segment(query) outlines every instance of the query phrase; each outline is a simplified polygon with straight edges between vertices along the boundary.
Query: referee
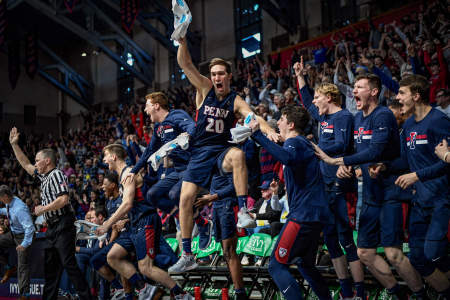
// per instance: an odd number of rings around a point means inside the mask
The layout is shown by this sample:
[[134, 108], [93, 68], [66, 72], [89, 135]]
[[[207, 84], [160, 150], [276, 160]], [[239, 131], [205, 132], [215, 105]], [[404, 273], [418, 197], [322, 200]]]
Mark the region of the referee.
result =
[[75, 217], [69, 201], [68, 192], [67, 178], [64, 173], [56, 168], [56, 153], [51, 149], [45, 149], [41, 150], [36, 154], [34, 167], [19, 146], [19, 133], [16, 127], [11, 129], [9, 140], [17, 160], [27, 173], [38, 178], [41, 183], [41, 205], [35, 207], [34, 213], [38, 216], [43, 214], [48, 226], [46, 233], [45, 259], [44, 270], [45, 283], [43, 294], [43, 299], [50, 300], [56, 300], [58, 295], [58, 287], [63, 270], [65, 269], [78, 294], [82, 300], [91, 298], [85, 277], [78, 268], [75, 256], [75, 235], [76, 231], [74, 225]]

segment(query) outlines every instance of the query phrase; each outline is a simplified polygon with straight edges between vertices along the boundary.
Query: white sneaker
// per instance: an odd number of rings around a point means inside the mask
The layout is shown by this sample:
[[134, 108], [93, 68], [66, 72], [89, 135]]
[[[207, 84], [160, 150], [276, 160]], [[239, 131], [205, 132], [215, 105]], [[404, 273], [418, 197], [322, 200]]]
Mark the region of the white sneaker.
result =
[[173, 265], [168, 269], [168, 273], [173, 273], [173, 274], [186, 272], [187, 271], [195, 269], [199, 266], [198, 265], [195, 261], [195, 259], [193, 255], [187, 255], [183, 253], [179, 260]]
[[186, 294], [182, 294], [175, 296], [175, 300], [195, 300], [195, 298], [191, 295], [188, 293], [184, 293]]
[[240, 228], [255, 228], [256, 226], [256, 222], [253, 218], [252, 219], [248, 213], [247, 209], [244, 207], [240, 209], [240, 210], [238, 213], [238, 218], [237, 227]]
[[157, 289], [156, 287], [147, 283], [146, 283], [144, 287], [140, 290], [138, 292], [139, 296], [138, 297], [139, 300], [151, 300], [155, 293]]

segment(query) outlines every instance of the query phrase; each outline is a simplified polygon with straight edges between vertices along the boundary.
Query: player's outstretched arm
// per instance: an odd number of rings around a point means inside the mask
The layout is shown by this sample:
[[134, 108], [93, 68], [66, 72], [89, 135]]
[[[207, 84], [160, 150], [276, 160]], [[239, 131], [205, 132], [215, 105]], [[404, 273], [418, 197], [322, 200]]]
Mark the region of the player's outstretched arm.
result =
[[207, 95], [212, 86], [211, 80], [204, 76], [200, 74], [200, 73], [195, 66], [192, 61], [189, 51], [186, 39], [182, 38], [178, 40], [179, 44], [177, 55], [177, 60], [179, 65], [183, 70], [188, 79], [193, 86], [201, 93], [202, 99]]

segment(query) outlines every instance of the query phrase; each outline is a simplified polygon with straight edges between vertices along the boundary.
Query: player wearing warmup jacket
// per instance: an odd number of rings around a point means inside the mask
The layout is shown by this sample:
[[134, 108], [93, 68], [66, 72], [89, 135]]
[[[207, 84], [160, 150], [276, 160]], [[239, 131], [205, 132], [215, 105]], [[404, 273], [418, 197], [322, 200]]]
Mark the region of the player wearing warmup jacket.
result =
[[[353, 233], [348, 216], [345, 194], [355, 192], [356, 188], [356, 178], [346, 179], [340, 179], [336, 177], [337, 166], [329, 165], [321, 161], [320, 166], [331, 208], [335, 218], [335, 224], [326, 226], [324, 230], [324, 239], [330, 254], [331, 259], [341, 285], [341, 292], [343, 299], [353, 299], [352, 281], [349, 275], [347, 261], [349, 262], [351, 272], [354, 278], [357, 296], [364, 300], [364, 271], [358, 256], [356, 246], [353, 239]], [[313, 100], [302, 74], [304, 68], [302, 56], [301, 61], [294, 64], [294, 68], [298, 81], [298, 87], [302, 102], [313, 118], [320, 123], [319, 142], [318, 146], [329, 155], [335, 157], [351, 154], [353, 147], [353, 128], [354, 122], [353, 115], [347, 110], [340, 107], [341, 102], [339, 89], [333, 84], [325, 83], [316, 87]], [[340, 245], [347, 251], [345, 257]]]
[[[429, 105], [428, 97], [429, 83], [425, 77], [418, 75], [411, 75], [399, 81], [400, 88], [396, 97], [402, 105], [401, 112], [406, 115], [413, 114], [403, 125], [402, 140], [402, 160], [396, 161], [404, 164], [403, 169], [409, 169], [410, 173], [405, 174], [396, 179], [396, 184], [404, 189], [413, 186], [416, 191], [412, 200], [412, 206], [410, 214], [409, 234], [410, 260], [413, 265], [431, 286], [441, 294], [444, 299], [450, 299], [450, 285], [449, 280], [445, 274], [450, 271], [450, 263], [447, 252], [448, 241], [446, 236], [448, 229], [450, 210], [449, 196], [448, 165], [437, 157], [433, 150], [441, 141], [450, 139], [450, 119], [445, 114]], [[387, 168], [403, 168], [394, 163]]]
[[278, 123], [281, 137], [285, 141], [283, 146], [279, 146], [264, 136], [259, 129], [258, 120], [251, 121], [250, 126], [254, 132], [252, 138], [284, 165], [284, 175], [290, 212], [287, 220], [280, 233], [279, 238], [270, 259], [269, 272], [272, 278], [287, 300], [302, 299], [302, 293], [298, 283], [289, 271], [289, 265], [295, 263], [303, 277], [307, 280], [315, 294], [322, 300], [331, 299], [331, 295], [326, 283], [314, 263], [321, 231], [325, 225], [333, 219], [329, 207], [329, 202], [325, 192], [325, 188], [320, 171], [319, 161], [315, 155], [313, 146], [303, 135], [305, 129], [310, 118], [305, 108], [301, 107], [288, 106], [283, 108], [281, 117]]
[[406, 299], [406, 293], [402, 292], [386, 261], [380, 256], [376, 254], [376, 247], [383, 246], [387, 258], [418, 298], [426, 298], [422, 280], [402, 251], [401, 246], [403, 241], [401, 201], [397, 198], [398, 192], [394, 184], [396, 176], [387, 173], [377, 178], [372, 178], [369, 174], [369, 168], [373, 168], [380, 162], [392, 161], [400, 156], [400, 144], [397, 123], [393, 113], [386, 107], [378, 106], [378, 95], [381, 88], [381, 83], [378, 76], [371, 74], [366, 74], [356, 77], [353, 91], [358, 111], [355, 117], [354, 139], [356, 148], [356, 154], [335, 158], [331, 158], [318, 147], [316, 147], [317, 154], [327, 163], [333, 165], [338, 165], [337, 178], [349, 178], [353, 176], [352, 166], [361, 165], [363, 180], [363, 202], [359, 219], [358, 243], [358, 255], [361, 260], [384, 287], [386, 287], [389, 293], [394, 294], [400, 299]]
[[137, 273], [133, 264], [123, 258], [133, 250], [135, 251], [139, 270], [142, 274], [168, 288], [175, 297], [175, 299], [194, 299], [188, 293], [184, 292], [168, 274], [157, 266], [154, 262], [156, 256], [159, 252], [169, 248], [165, 240], [160, 234], [162, 225], [160, 218], [151, 202], [145, 201], [142, 191], [143, 180], [140, 175], [135, 176], [133, 181], [129, 178], [125, 179], [130, 170], [125, 161], [126, 155], [125, 149], [119, 144], [110, 144], [103, 149], [104, 155], [104, 162], [109, 165], [109, 169], [118, 173], [121, 184], [122, 202], [113, 215], [102, 225], [96, 229], [96, 234], [101, 235], [105, 233], [111, 226], [128, 213], [130, 221], [130, 228], [128, 237], [132, 245], [132, 249], [126, 248], [130, 243], [123, 244], [119, 241], [113, 245], [108, 254], [107, 260], [109, 265], [123, 276], [129, 280], [131, 284], [139, 290], [139, 299], [150, 299], [156, 288], [144, 282], [143, 278]]
[[[229, 150], [230, 130], [235, 124], [239, 116], [246, 116], [252, 111], [242, 98], [230, 90], [231, 72], [231, 64], [221, 59], [216, 58], [211, 61], [210, 66], [211, 79], [201, 75], [192, 62], [185, 39], [181, 37], [179, 41], [180, 45], [178, 49], [177, 60], [190, 82], [196, 89], [196, 104], [197, 108], [196, 129], [192, 137], [191, 148], [191, 158], [183, 178], [180, 200], [180, 221], [183, 249], [183, 255], [177, 263], [169, 269], [169, 272], [177, 273], [196, 268], [197, 265], [194, 260], [191, 249], [191, 237], [193, 225], [192, 219], [193, 213], [192, 206], [200, 186], [208, 189], [213, 169], [216, 164], [218, 156], [223, 152], [228, 149], [220, 167], [226, 172], [233, 172], [233, 181], [241, 210], [239, 214], [239, 223], [244, 227], [249, 217], [245, 205], [248, 193], [247, 188], [248, 180], [245, 155], [240, 149], [234, 147]], [[262, 130], [269, 134], [270, 138], [277, 140], [278, 136], [275, 132], [263, 119], [261, 125]]]
[[[153, 135], [150, 143], [139, 160], [129, 173], [132, 174], [137, 174], [146, 164], [150, 156], [168, 142], [175, 139], [180, 134], [185, 133], [192, 135], [194, 131], [195, 124], [191, 117], [183, 110], [169, 110], [169, 105], [168, 100], [165, 94], [161, 92], [155, 92], [146, 96], [146, 104], [145, 111], [150, 117], [152, 122], [155, 123]], [[169, 195], [178, 195], [181, 187], [181, 181], [182, 175], [188, 163], [190, 155], [188, 151], [177, 147], [171, 151], [168, 157], [173, 165], [174, 172], [166, 173], [164, 178], [160, 180], [150, 188], [146, 195], [146, 199], [164, 211], [170, 213], [174, 206], [178, 206], [178, 199], [173, 196], [169, 199]]]

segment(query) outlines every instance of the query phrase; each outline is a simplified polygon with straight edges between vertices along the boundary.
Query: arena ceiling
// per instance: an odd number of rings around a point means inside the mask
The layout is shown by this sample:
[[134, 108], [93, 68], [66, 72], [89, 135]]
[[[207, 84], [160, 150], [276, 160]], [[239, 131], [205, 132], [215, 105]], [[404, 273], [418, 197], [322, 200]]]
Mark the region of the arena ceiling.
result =
[[[61, 58], [65, 52], [81, 45], [90, 45], [96, 51], [105, 53], [108, 57], [146, 85], [152, 85], [154, 69], [154, 58], [146, 51], [134, 42], [130, 34], [125, 31], [121, 25], [120, 0], [74, 0], [70, 1], [58, 0], [7, 0], [7, 42], [22, 39], [29, 33], [34, 31], [37, 35], [38, 45], [41, 51], [45, 52], [54, 62], [48, 66], [39, 66], [38, 73], [57, 87], [84, 106], [88, 106], [92, 103], [93, 85], [75, 70]], [[155, 40], [166, 48], [172, 53], [176, 53], [176, 49], [170, 39], [170, 35], [173, 30], [173, 17], [169, 4], [158, 0], [139, 0], [139, 11], [134, 26], [140, 26]], [[133, 65], [128, 64], [126, 56], [120, 55], [111, 44], [120, 45], [123, 50], [133, 55], [135, 61]], [[165, 28], [161, 31], [154, 26], [152, 20], [156, 20], [162, 24], [159, 28]], [[8, 47], [4, 47], [2, 51], [7, 52]]]

